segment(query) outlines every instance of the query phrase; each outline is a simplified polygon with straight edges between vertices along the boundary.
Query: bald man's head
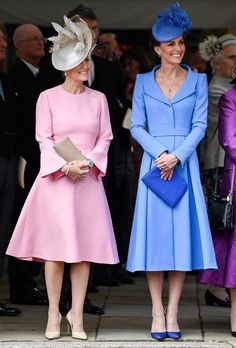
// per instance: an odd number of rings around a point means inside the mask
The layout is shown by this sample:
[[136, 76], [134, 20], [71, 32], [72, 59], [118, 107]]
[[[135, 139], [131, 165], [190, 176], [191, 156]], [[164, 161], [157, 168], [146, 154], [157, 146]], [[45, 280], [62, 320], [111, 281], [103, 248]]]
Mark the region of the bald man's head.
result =
[[32, 24], [24, 24], [17, 27], [13, 35], [13, 39], [16, 50], [16, 55], [20, 58], [36, 66], [37, 66], [40, 60], [45, 54], [44, 49], [44, 39], [41, 30], [36, 26]]

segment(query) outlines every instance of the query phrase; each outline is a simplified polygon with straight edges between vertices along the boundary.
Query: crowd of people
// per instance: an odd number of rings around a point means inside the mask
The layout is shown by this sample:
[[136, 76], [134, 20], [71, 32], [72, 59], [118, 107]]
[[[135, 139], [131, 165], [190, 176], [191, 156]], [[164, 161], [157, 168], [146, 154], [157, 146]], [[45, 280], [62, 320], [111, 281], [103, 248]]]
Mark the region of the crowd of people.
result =
[[[16, 55], [16, 61], [7, 74], [0, 72], [0, 222], [0, 280], [3, 272], [5, 255], [8, 254], [8, 273], [11, 304], [49, 305], [45, 338], [59, 339], [61, 316], [65, 315], [74, 339], [88, 339], [83, 327], [83, 313], [102, 315], [105, 310], [92, 304], [88, 296], [88, 292], [97, 292], [99, 285], [116, 286], [135, 283], [131, 272], [142, 271], [146, 272], [152, 303], [152, 316], [151, 335], [154, 340], [180, 339], [182, 334], [178, 324], [178, 308], [186, 272], [199, 270], [198, 282], [210, 285], [205, 294], [206, 304], [231, 307], [231, 334], [236, 337], [236, 315], [235, 248], [236, 224], [232, 231], [219, 232], [210, 228], [207, 213], [207, 204], [211, 199], [214, 187], [218, 185], [223, 196], [229, 189], [236, 162], [235, 146], [236, 94], [235, 90], [236, 74], [236, 37], [230, 33], [220, 37], [208, 36], [200, 45], [189, 64], [182, 64], [186, 52], [185, 35], [192, 26], [187, 13], [176, 3], [159, 13], [151, 31], [150, 45], [151, 53], [139, 45], [122, 52], [113, 33], [99, 34], [98, 20], [92, 9], [81, 4], [66, 14], [63, 26], [53, 23], [56, 34], [47, 40], [51, 41], [50, 55], [45, 54], [45, 39], [39, 27], [33, 24], [22, 24], [15, 29], [13, 39]], [[151, 173], [168, 188], [168, 184], [180, 179], [184, 188], [177, 200], [170, 203], [166, 195], [176, 196], [174, 191], [154, 192], [142, 178]], [[7, 42], [4, 29], [0, 27], [0, 64], [6, 60]], [[21, 313], [20, 309], [0, 304], [0, 316], [15, 316]], [[165, 272], [168, 280], [168, 306], [164, 309], [162, 295]], [[39, 287], [35, 279], [44, 272], [46, 290]], [[212, 74], [208, 77], [203, 71], [209, 64]], [[203, 173], [199, 168], [199, 153], [203, 166]], [[70, 156], [73, 144], [76, 155]], [[236, 201], [233, 194], [233, 206]]]

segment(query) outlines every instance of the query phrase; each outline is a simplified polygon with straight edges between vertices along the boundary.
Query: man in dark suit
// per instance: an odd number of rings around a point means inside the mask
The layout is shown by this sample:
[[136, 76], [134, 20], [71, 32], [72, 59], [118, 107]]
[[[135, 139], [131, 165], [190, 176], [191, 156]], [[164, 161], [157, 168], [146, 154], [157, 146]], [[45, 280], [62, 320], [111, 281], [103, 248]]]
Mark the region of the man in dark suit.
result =
[[[20, 154], [26, 161], [26, 165], [24, 177], [25, 181], [25, 188], [18, 187], [17, 195], [16, 214], [17, 218], [34, 181], [39, 171], [40, 163], [40, 153], [38, 144], [35, 138], [35, 115], [36, 103], [39, 95], [43, 88], [41, 81], [38, 63], [44, 55], [44, 38], [40, 29], [36, 26], [32, 24], [24, 24], [16, 28], [13, 37], [17, 57], [15, 63], [10, 72], [9, 75], [15, 91], [17, 92], [21, 109], [21, 122], [22, 132], [20, 140]], [[31, 304], [36, 305], [47, 304], [47, 297], [43, 291], [37, 287], [34, 277], [38, 275], [41, 268], [41, 264], [37, 262], [30, 262], [19, 260], [9, 256], [9, 270], [10, 292], [10, 298], [12, 303], [23, 304]]]
[[[5, 253], [10, 237], [10, 223], [14, 204], [15, 190], [16, 175], [18, 158], [17, 143], [18, 129], [17, 116], [19, 113], [17, 106], [17, 98], [5, 74], [0, 73], [0, 198], [0, 275], [0, 279], [3, 272], [3, 264]], [[1, 66], [6, 57], [6, 53], [7, 43], [3, 31], [0, 29], [0, 64]], [[15, 308], [10, 308], [0, 303], [0, 316], [17, 316], [21, 311]]]

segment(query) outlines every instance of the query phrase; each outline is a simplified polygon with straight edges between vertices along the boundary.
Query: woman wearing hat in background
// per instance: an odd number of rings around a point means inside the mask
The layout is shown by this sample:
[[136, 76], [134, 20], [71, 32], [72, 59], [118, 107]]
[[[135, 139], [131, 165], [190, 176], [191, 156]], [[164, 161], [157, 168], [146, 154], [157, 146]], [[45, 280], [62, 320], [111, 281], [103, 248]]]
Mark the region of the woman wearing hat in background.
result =
[[[168, 9], [160, 13], [152, 29], [153, 41], [152, 47], [161, 60], [160, 65], [155, 66], [151, 72], [137, 76], [134, 92], [131, 122], [131, 134], [140, 143], [144, 150], [140, 173], [134, 218], [133, 222], [127, 267], [128, 271], [146, 271], [152, 302], [152, 321], [151, 334], [154, 339], [161, 340], [166, 338], [179, 339], [181, 335], [177, 320], [179, 302], [185, 278], [185, 272], [197, 269], [216, 269], [217, 267], [200, 179], [196, 147], [204, 136], [207, 122], [207, 75], [194, 72], [186, 65], [181, 64], [185, 51], [183, 33], [191, 27], [187, 13], [175, 4]], [[172, 208], [163, 201], [144, 184], [141, 179], [149, 170], [156, 166], [161, 169], [161, 179], [170, 181], [174, 172], [182, 176], [187, 184], [187, 190], [177, 204]], [[168, 271], [169, 292], [168, 305], [165, 313], [162, 302], [162, 292], [164, 276], [164, 271]]]
[[[199, 45], [199, 52], [202, 58], [209, 63], [212, 69], [212, 76], [208, 88], [208, 125], [205, 138], [203, 143], [204, 149], [204, 173], [203, 171], [204, 185], [206, 190], [208, 203], [210, 203], [215, 187], [216, 179], [219, 186], [221, 182], [224, 170], [224, 149], [220, 146], [218, 138], [219, 104], [220, 97], [227, 91], [232, 88], [231, 79], [231, 72], [236, 56], [236, 36], [231, 34], [228, 34], [218, 37], [214, 35], [207, 36]], [[204, 295], [205, 295], [206, 305], [214, 305], [214, 304], [225, 307], [231, 307], [231, 302], [230, 297], [227, 291], [221, 287], [217, 287], [212, 284], [210, 284]], [[204, 284], [204, 279], [206, 276], [206, 284], [208, 279], [208, 272], [202, 272], [200, 275], [201, 280]]]
[[[118, 262], [117, 250], [109, 211], [101, 177], [105, 175], [107, 163], [107, 154], [112, 135], [106, 98], [102, 93], [90, 89], [84, 86], [84, 82], [88, 80], [89, 67], [88, 58], [93, 46], [93, 35], [86, 23], [77, 16], [72, 21], [64, 16], [65, 27], [52, 23], [59, 35], [49, 39], [53, 41], [52, 54], [52, 61], [55, 68], [65, 72], [65, 80], [63, 84], [45, 91], [40, 96], [37, 103], [36, 122], [36, 138], [39, 142], [41, 153], [41, 169], [24, 206], [15, 229], [7, 251], [8, 254], [24, 260], [45, 261], [45, 274], [49, 303], [48, 320], [45, 337], [49, 339], [59, 338], [61, 316], [59, 312], [59, 303], [65, 262], [71, 264], [70, 271], [72, 287], [72, 305], [67, 317], [72, 330], [72, 337], [79, 339], [88, 338], [83, 328], [83, 306], [88, 280], [90, 262], [114, 264]], [[76, 160], [68, 163], [55, 152], [53, 145], [68, 136], [85, 157], [82, 161]]]
[[[217, 287], [230, 289], [231, 301], [231, 312], [230, 316], [231, 330], [232, 335], [236, 338], [236, 216], [234, 216], [234, 226], [232, 231], [219, 231], [213, 230], [212, 232], [218, 266], [218, 270], [210, 271], [204, 271], [200, 273], [199, 281], [202, 283], [207, 283]], [[225, 152], [224, 163], [224, 170], [221, 187], [221, 193], [222, 197], [226, 197], [230, 191], [233, 169], [236, 163], [236, 82], [236, 63], [235, 61], [231, 74], [232, 75], [234, 87], [223, 93], [219, 102], [219, 108], [220, 112], [219, 117], [218, 132], [219, 142]], [[236, 181], [234, 178], [233, 189], [233, 206], [235, 212], [236, 206]]]

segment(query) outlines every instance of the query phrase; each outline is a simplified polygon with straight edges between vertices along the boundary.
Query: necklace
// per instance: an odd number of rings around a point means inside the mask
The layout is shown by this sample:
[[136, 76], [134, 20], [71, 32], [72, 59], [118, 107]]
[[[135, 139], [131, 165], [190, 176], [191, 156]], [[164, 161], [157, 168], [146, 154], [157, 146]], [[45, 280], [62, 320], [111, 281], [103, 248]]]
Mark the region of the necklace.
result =
[[167, 83], [166, 80], [168, 79], [164, 79], [164, 78], [160, 76], [161, 78], [159, 82], [158, 82], [161, 88], [162, 90], [163, 88], [164, 94], [167, 94], [167, 98], [170, 99], [171, 99], [174, 85], [175, 85], [176, 79], [174, 79], [170, 82], [172, 83]]
[[182, 76], [179, 74], [176, 75], [174, 79], [172, 79], [170, 83], [167, 83], [168, 79], [163, 75], [158, 72], [156, 75], [157, 81], [159, 85], [168, 99], [171, 99], [173, 95], [174, 87], [176, 84], [178, 78]]
[[174, 79], [171, 84], [167, 84], [166, 82], [166, 86], [168, 91], [168, 97], [171, 98], [172, 94], [172, 89], [174, 85], [175, 81]]

